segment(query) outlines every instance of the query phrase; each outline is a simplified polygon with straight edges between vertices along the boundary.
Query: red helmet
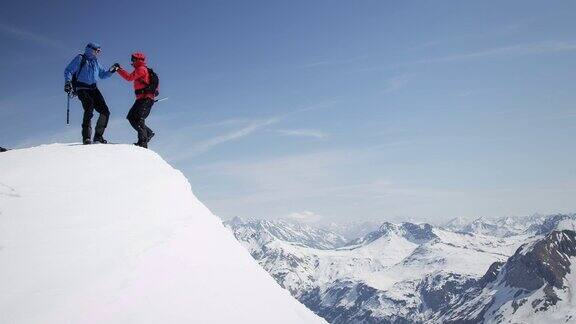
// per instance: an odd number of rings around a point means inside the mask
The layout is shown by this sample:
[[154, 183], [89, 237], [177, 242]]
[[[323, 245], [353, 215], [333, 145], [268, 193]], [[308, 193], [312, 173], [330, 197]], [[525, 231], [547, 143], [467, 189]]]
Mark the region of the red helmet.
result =
[[140, 52], [136, 52], [132, 54], [131, 59], [132, 62], [139, 61], [145, 61], [146, 59], [145, 55], [142, 53]]

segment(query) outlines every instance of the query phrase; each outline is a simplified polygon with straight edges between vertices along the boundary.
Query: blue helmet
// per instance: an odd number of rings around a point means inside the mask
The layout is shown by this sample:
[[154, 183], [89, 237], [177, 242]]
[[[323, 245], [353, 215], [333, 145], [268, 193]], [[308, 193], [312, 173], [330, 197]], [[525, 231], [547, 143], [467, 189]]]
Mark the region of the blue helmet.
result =
[[94, 50], [100, 50], [100, 48], [101, 48], [99, 44], [94, 42], [91, 42], [87, 44], [84, 51], [84, 55], [89, 59], [95, 59]]
[[85, 49], [88, 50], [88, 49], [95, 50], [100, 49], [101, 47], [98, 43], [92, 42], [91, 42], [87, 44]]

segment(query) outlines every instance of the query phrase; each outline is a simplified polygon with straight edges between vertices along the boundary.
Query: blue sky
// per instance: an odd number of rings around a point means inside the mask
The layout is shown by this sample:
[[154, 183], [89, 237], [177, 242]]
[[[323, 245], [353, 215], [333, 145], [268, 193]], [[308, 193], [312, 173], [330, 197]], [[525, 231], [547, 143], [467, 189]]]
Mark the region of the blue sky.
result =
[[[60, 1], [50, 5], [27, 1], [10, 2], [0, 15], [0, 146], [17, 148], [46, 143], [80, 141], [81, 108], [78, 102], [73, 102], [71, 127], [65, 127], [65, 99], [62, 73], [67, 62], [91, 40], [102, 44], [101, 63], [108, 66], [115, 62], [128, 65], [131, 51], [145, 51], [150, 64], [161, 77], [161, 94], [170, 98], [155, 105], [148, 123], [158, 133], [151, 147], [187, 175], [196, 194], [214, 212], [223, 217], [296, 217], [317, 221], [407, 220], [439, 222], [455, 217], [487, 217], [576, 211], [576, 40], [575, 1], [241, 1], [100, 1], [96, 3]], [[99, 83], [113, 114], [106, 136], [110, 141], [132, 143], [136, 136], [124, 118], [134, 99], [129, 84], [117, 76]]]

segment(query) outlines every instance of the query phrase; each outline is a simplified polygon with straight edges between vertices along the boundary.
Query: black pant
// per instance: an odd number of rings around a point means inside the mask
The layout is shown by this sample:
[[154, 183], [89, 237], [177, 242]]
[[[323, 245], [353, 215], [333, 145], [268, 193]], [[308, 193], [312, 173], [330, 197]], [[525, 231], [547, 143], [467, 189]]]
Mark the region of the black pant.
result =
[[145, 98], [143, 99], [138, 99], [135, 101], [128, 114], [127, 117], [132, 127], [137, 131], [138, 135], [138, 143], [143, 144], [147, 144], [150, 137], [153, 132], [150, 128], [146, 126], [145, 121], [149, 114], [154, 103], [153, 99]]
[[95, 88], [93, 89], [78, 89], [77, 94], [82, 104], [84, 111], [82, 126], [82, 135], [83, 139], [90, 139], [92, 131], [91, 122], [94, 110], [100, 114], [95, 128], [95, 138], [102, 137], [109, 120], [110, 112], [108, 107], [99, 89]]

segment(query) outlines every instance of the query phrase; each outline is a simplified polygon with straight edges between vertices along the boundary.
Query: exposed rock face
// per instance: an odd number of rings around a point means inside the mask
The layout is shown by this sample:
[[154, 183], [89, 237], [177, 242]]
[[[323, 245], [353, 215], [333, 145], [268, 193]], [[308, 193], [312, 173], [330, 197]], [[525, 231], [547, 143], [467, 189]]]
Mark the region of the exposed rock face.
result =
[[403, 223], [401, 227], [404, 233], [404, 237], [408, 240], [414, 243], [421, 244], [432, 240], [438, 238], [433, 232], [433, 227], [429, 224], [423, 224]]
[[494, 262], [490, 267], [484, 276], [479, 280], [478, 285], [479, 286], [483, 288], [484, 287], [489, 283], [495, 281], [502, 267], [505, 263], [503, 262]]
[[455, 300], [459, 296], [472, 286], [478, 282], [476, 280], [456, 274], [437, 274], [426, 278], [425, 278], [419, 286], [419, 290], [423, 304], [422, 310], [428, 309], [435, 313], [439, 312], [444, 313], [449, 311], [449, 307]]
[[565, 295], [570, 296], [570, 291], [575, 288], [576, 283], [567, 276], [576, 269], [573, 265], [576, 255], [576, 232], [569, 230], [551, 232], [540, 240], [524, 245], [504, 264], [494, 263], [482, 279], [461, 294], [458, 298], [451, 302], [447, 312], [439, 308], [440, 316], [435, 318], [447, 323], [498, 323], [506, 321], [512, 321], [516, 318], [527, 320], [534, 323], [538, 322], [534, 317], [541, 316], [548, 318], [546, 314], [552, 311], [551, 306], [555, 306], [556, 311], [564, 312], [563, 319], [571, 319], [573, 307], [559, 304], [565, 302], [571, 303], [571, 297], [564, 301]]
[[387, 323], [384, 319], [374, 316], [372, 309], [379, 307], [379, 297], [378, 290], [364, 284], [350, 281], [337, 281], [323, 292], [317, 287], [300, 298], [301, 302], [331, 323]]
[[570, 257], [576, 256], [576, 233], [572, 231], [566, 230], [559, 232], [553, 232], [545, 237], [545, 239], [536, 243], [529, 251], [525, 251], [521, 248], [516, 254], [509, 259], [506, 269], [506, 273], [504, 279], [510, 286], [524, 289], [530, 291], [541, 288], [545, 284], [559, 289], [563, 287], [563, 281], [567, 273], [570, 272]]

